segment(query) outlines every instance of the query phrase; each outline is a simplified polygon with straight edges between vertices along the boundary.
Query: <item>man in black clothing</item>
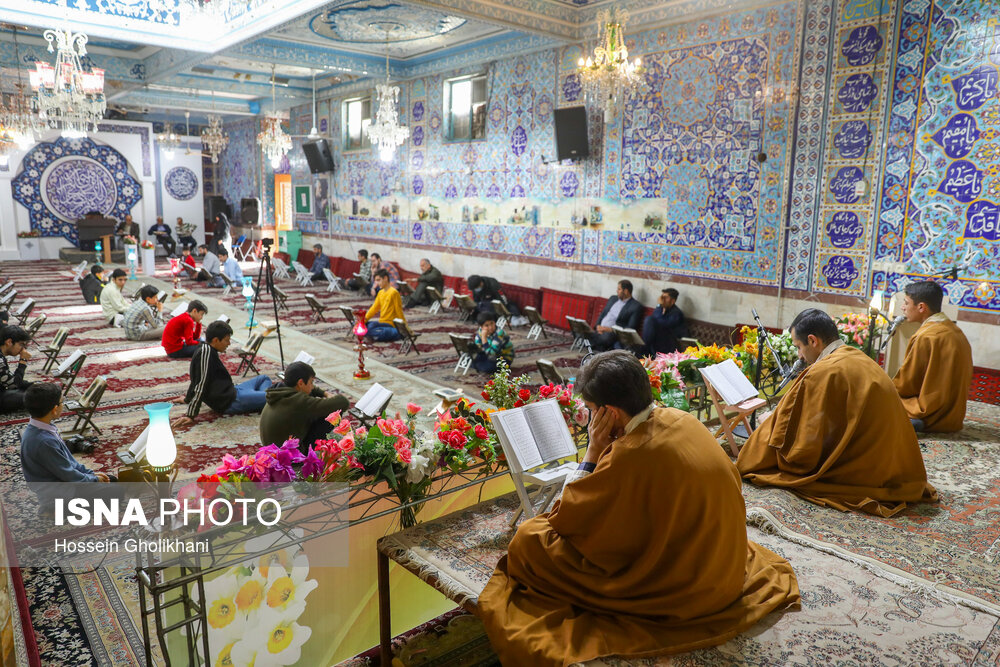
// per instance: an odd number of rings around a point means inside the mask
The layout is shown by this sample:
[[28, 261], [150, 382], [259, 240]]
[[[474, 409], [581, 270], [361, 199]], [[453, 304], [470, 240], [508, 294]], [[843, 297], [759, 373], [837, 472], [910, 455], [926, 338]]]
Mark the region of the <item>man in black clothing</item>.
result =
[[[30, 338], [29, 333], [19, 326], [4, 326], [0, 331], [0, 412], [9, 412], [20, 411], [24, 409], [24, 397], [25, 391], [32, 383], [23, 381], [27, 360], [31, 358], [31, 354], [27, 352], [26, 346]], [[11, 373], [7, 360], [8, 356], [19, 356], [15, 371]]]
[[92, 266], [89, 274], [79, 281], [80, 286], [85, 302], [89, 304], [98, 304], [101, 292], [106, 282], [104, 279], [104, 267], [98, 264]]
[[126, 215], [124, 220], [116, 226], [115, 234], [118, 240], [119, 247], [122, 247], [124, 237], [128, 236], [132, 236], [138, 241], [140, 234], [140, 229], [138, 224], [134, 222], [131, 215]]
[[633, 286], [629, 280], [623, 279], [618, 284], [616, 295], [609, 298], [598, 319], [594, 331], [590, 336], [591, 345], [594, 351], [604, 351], [622, 348], [612, 327], [617, 326], [621, 328], [637, 329], [645, 306], [632, 298]]
[[156, 217], [156, 223], [148, 230], [148, 234], [154, 236], [157, 242], [167, 250], [169, 257], [176, 257], [176, 244], [172, 236], [169, 226], [164, 223], [162, 216]]
[[520, 310], [516, 305], [509, 301], [503, 293], [501, 284], [493, 277], [474, 275], [469, 276], [467, 280], [468, 287], [471, 291], [478, 310], [477, 323], [481, 325], [490, 319], [496, 320], [500, 317], [491, 301], [495, 300], [501, 301], [514, 317], [520, 316]]
[[179, 427], [193, 425], [203, 403], [220, 414], [236, 414], [259, 413], [266, 403], [266, 391], [272, 384], [271, 378], [261, 375], [236, 385], [219, 355], [228, 349], [233, 331], [227, 323], [215, 320], [206, 329], [206, 340], [193, 355], [190, 367], [190, 385], [184, 398], [174, 401], [188, 404], [186, 415], [175, 420], [172, 426]]
[[679, 294], [677, 290], [672, 288], [664, 288], [661, 293], [659, 304], [645, 320], [643, 326], [642, 336], [648, 347], [649, 355], [674, 352], [679, 349], [678, 339], [687, 335], [687, 329], [683, 313], [676, 305], [676, 301]]
[[428, 259], [425, 258], [420, 260], [421, 275], [417, 279], [417, 286], [409, 297], [404, 307], [408, 309], [418, 305], [430, 305], [430, 298], [427, 294], [427, 288], [430, 286], [436, 288], [440, 294], [443, 290], [443, 278], [441, 272], [435, 267], [433, 267]]

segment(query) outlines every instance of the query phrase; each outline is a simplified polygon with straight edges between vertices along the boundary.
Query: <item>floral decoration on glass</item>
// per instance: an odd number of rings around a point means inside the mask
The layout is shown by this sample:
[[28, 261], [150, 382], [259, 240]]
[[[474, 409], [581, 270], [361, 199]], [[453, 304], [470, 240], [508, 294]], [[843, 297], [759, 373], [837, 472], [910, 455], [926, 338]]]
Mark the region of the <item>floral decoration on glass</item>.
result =
[[141, 242], [140, 247], [144, 249], [153, 249], [155, 246], [152, 241], [148, 240], [145, 240]]
[[36, 238], [41, 236], [40, 230], [31, 229], [33, 230], [18, 232], [17, 235], [18, 238]]

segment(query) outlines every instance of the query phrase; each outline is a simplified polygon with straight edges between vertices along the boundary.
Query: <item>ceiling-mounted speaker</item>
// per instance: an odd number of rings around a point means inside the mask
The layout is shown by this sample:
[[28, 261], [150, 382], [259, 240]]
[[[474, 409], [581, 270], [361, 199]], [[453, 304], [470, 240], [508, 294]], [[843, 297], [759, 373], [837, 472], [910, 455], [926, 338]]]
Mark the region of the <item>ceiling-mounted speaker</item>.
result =
[[319, 139], [315, 141], [303, 142], [302, 146], [309, 168], [312, 173], [332, 172], [335, 171], [335, 165], [328, 141], [325, 139]]
[[588, 157], [589, 151], [586, 110], [584, 106], [561, 108], [554, 110], [554, 118], [556, 149], [558, 161], [569, 159], [582, 159]]

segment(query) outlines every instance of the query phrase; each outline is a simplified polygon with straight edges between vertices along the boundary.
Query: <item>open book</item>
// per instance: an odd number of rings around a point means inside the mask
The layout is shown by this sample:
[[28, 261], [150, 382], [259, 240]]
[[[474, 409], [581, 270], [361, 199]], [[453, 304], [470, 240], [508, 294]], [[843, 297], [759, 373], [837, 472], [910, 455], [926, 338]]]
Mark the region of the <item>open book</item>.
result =
[[170, 312], [170, 318], [176, 317], [183, 313], [187, 311], [188, 306], [188, 302], [182, 301], [177, 307]]
[[19, 316], [24, 314], [35, 302], [34, 299], [30, 297], [24, 301], [18, 309], [15, 314]]
[[157, 295], [157, 299], [160, 303], [164, 302], [167, 297], [167, 292], [160, 290]]
[[303, 350], [299, 352], [297, 356], [294, 358], [293, 362], [303, 362], [309, 365], [311, 365], [316, 358]]
[[493, 412], [489, 416], [495, 428], [512, 471], [521, 474], [528, 470], [565, 457], [575, 455], [577, 449], [561, 412], [558, 402], [554, 399], [534, 403], [518, 408]]
[[231, 320], [230, 319], [227, 315], [223, 314], [220, 314], [216, 319], [216, 321], [219, 321], [227, 323]]
[[78, 348], [66, 359], [60, 364], [54, 374], [55, 378], [66, 373], [78, 362], [84, 357], [86, 353]]
[[355, 404], [355, 409], [359, 412], [368, 417], [375, 417], [380, 415], [386, 408], [392, 396], [392, 392], [376, 382]]
[[758, 397], [759, 392], [746, 377], [732, 359], [728, 359], [724, 362], [699, 369], [706, 383], [710, 384], [716, 391], [721, 399], [728, 405], [737, 405], [749, 399]]
[[635, 329], [622, 327], [615, 325], [611, 327], [619, 342], [626, 348], [636, 346], [644, 346], [645, 342]]

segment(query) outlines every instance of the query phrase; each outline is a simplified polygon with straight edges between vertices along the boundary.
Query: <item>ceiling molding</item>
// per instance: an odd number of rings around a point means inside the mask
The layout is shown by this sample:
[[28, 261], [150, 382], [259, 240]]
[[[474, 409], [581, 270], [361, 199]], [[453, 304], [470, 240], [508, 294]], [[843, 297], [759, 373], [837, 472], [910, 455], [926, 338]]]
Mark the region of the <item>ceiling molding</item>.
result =
[[430, 8], [518, 31], [539, 35], [560, 41], [576, 41], [578, 37], [578, 22], [573, 14], [579, 10], [570, 5], [548, 0], [540, 2], [536, 0], [505, 0], [501, 3], [490, 0], [406, 0], [410, 4]]

